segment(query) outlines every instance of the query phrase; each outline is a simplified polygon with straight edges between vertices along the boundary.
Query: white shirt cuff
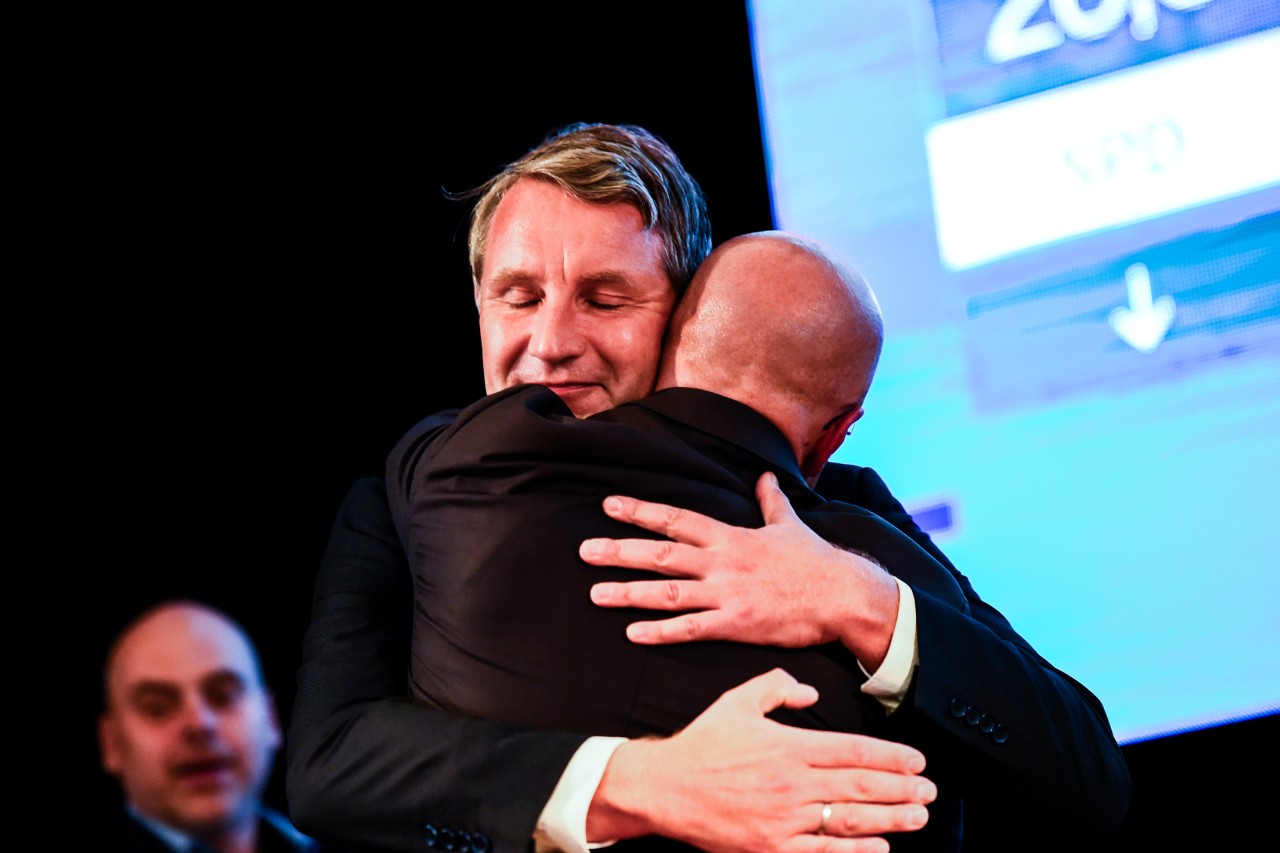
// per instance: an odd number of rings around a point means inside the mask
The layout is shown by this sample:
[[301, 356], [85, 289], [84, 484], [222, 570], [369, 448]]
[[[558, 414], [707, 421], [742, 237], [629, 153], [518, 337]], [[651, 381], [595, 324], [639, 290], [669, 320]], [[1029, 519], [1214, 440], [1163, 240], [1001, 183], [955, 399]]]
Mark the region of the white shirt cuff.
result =
[[[613, 842], [588, 844], [585, 825], [587, 811], [612, 754], [627, 739], [614, 737], [591, 737], [581, 745], [567, 766], [540, 816], [534, 838], [538, 853], [555, 850], [567, 853], [581, 853], [607, 846]], [[869, 676], [860, 689], [865, 693], [876, 697], [890, 713], [898, 707], [909, 686], [917, 660], [916, 616], [914, 597], [910, 587], [895, 577], [900, 592], [897, 619], [889, 648], [880, 667]]]
[[589, 844], [586, 840], [585, 823], [588, 809], [608, 763], [617, 747], [626, 742], [626, 738], [597, 736], [589, 738], [580, 746], [567, 766], [540, 816], [534, 837], [537, 853], [554, 850], [569, 853], [580, 853], [606, 846], [614, 842]]
[[879, 668], [873, 673], [866, 673], [868, 678], [861, 688], [862, 692], [877, 698], [890, 714], [898, 708], [908, 688], [918, 659], [915, 603], [912, 589], [900, 579], [895, 578], [899, 591], [899, 599], [897, 619], [891, 641], [885, 657]]

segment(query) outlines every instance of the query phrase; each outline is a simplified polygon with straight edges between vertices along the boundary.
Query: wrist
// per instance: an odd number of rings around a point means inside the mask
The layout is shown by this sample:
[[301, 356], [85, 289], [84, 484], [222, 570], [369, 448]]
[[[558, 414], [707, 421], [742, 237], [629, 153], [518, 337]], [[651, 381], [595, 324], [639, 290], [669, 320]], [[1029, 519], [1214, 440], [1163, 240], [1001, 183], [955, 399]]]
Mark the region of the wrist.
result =
[[653, 783], [661, 776], [655, 771], [658, 764], [653, 754], [662, 741], [652, 737], [631, 739], [617, 747], [607, 765], [588, 808], [586, 819], [586, 838], [589, 844], [605, 843], [654, 833], [652, 809], [654, 802]]
[[835, 629], [839, 641], [854, 655], [867, 671], [874, 672], [882, 663], [890, 647], [897, 621], [900, 594], [896, 580], [878, 563], [861, 553], [848, 549], [842, 549], [852, 568], [845, 576], [840, 595], [835, 598], [842, 603]]

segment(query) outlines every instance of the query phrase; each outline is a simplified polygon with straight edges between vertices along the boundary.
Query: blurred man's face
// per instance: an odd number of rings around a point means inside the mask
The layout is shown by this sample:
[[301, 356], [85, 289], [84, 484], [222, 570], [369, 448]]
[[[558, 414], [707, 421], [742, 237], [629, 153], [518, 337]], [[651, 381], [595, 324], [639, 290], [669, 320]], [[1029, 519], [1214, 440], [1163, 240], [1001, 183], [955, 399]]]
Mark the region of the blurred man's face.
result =
[[649, 394], [653, 387], [665, 329], [677, 297], [662, 265], [662, 238], [644, 229], [640, 213], [629, 204], [598, 205], [578, 200], [544, 180], [525, 178], [514, 184], [497, 207], [491, 223], [482, 275], [476, 289], [486, 390], [489, 394], [519, 384], [543, 383], [556, 392], [579, 418]]
[[238, 630], [217, 615], [193, 606], [163, 609], [133, 629], [123, 641], [112, 660], [107, 685], [110, 706], [100, 720], [99, 735], [103, 768], [120, 779], [127, 801], [149, 817], [188, 832], [198, 833], [246, 820], [255, 814], [282, 738], [273, 703], [257, 674], [252, 652]]

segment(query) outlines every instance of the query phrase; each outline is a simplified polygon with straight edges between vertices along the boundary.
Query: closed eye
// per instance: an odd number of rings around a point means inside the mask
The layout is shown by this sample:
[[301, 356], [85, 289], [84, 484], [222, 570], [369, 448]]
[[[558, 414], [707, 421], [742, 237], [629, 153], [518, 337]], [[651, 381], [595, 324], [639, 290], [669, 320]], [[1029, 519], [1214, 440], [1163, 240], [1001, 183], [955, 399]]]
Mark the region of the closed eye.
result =
[[498, 299], [507, 306], [515, 308], [524, 308], [536, 306], [542, 301], [543, 297], [540, 292], [528, 288], [518, 287], [512, 287], [505, 290], [498, 295]]
[[588, 299], [586, 301], [589, 306], [595, 309], [605, 311], [615, 311], [624, 307], [626, 303], [614, 303]]

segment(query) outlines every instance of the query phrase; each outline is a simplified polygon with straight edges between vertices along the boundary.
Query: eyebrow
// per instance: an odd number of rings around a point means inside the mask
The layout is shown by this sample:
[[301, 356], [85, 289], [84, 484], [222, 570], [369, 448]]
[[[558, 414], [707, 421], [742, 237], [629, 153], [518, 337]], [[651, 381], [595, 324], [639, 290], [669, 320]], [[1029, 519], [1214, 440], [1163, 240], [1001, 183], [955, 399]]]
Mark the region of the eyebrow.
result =
[[199, 685], [202, 690], [214, 685], [221, 686], [229, 682], [233, 682], [239, 686], [247, 689], [253, 684], [253, 679], [241, 672], [228, 669], [221, 669], [210, 674], [201, 679]]
[[175, 694], [181, 691], [175, 682], [156, 680], [143, 680], [130, 685], [126, 695], [127, 700], [134, 701], [152, 694]]
[[[491, 289], [523, 284], [536, 284], [541, 280], [539, 276], [531, 274], [519, 269], [508, 269], [504, 268], [498, 270], [493, 276], [488, 285]], [[636, 284], [633, 276], [621, 270], [610, 269], [598, 271], [582, 277], [576, 280], [590, 285], [607, 284], [616, 284], [634, 288]]]
[[[129, 700], [135, 700], [140, 697], [156, 693], [181, 693], [181, 688], [176, 682], [156, 679], [143, 679], [129, 686], [126, 695]], [[254, 680], [238, 670], [223, 668], [214, 671], [200, 678], [197, 686], [201, 689], [205, 689], [212, 685], [230, 681], [248, 687]]]

